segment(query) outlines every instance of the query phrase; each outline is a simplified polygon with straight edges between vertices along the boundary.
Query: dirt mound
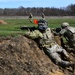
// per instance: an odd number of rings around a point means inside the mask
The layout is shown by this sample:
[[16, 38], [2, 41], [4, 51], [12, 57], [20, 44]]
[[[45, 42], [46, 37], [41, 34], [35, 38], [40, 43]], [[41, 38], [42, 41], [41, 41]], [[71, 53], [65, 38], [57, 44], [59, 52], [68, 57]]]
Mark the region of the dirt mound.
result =
[[32, 40], [26, 38], [26, 37], [19, 35], [21, 36], [15, 37], [5, 37], [7, 38], [3, 37], [0, 37], [0, 75], [74, 75], [73, 73], [67, 70], [60, 67], [59, 67], [53, 63], [50, 59], [43, 51], [39, 49], [36, 43]]
[[6, 24], [8, 23], [2, 20], [0, 20], [0, 24]]

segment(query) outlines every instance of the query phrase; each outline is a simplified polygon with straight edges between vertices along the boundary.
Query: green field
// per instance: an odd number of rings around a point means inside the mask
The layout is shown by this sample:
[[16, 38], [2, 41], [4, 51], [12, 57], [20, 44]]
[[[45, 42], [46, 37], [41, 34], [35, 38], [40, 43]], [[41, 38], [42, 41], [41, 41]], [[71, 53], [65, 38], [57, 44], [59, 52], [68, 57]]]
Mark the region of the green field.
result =
[[[5, 19], [3, 20], [9, 24], [7, 24], [3, 25], [5, 24], [0, 24], [0, 36], [8, 36], [9, 35], [14, 36], [20, 34], [24, 34], [26, 32], [21, 30], [20, 31], [20, 26], [25, 26], [23, 25], [30, 26], [38, 26], [34, 24], [29, 22], [28, 19]], [[61, 23], [66, 21], [67, 22], [72, 26], [74, 26], [75, 28], [75, 19], [74, 18], [72, 19], [47, 19], [48, 23], [48, 26], [52, 28], [60, 27]]]

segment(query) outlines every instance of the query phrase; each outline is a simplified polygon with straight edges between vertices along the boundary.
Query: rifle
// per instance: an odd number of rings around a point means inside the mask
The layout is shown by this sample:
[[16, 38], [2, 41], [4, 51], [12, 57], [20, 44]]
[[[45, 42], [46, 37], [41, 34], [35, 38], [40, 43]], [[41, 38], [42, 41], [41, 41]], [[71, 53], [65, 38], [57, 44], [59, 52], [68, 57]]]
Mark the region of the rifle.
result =
[[37, 29], [34, 25], [33, 27], [22, 26], [19, 28], [22, 30], [28, 30], [33, 31]]
[[[23, 30], [28, 30], [33, 31], [37, 29], [38, 29], [38, 28], [34, 26], [32, 27], [24, 26], [20, 26], [20, 29]], [[38, 24], [38, 20], [34, 19], [34, 24]]]

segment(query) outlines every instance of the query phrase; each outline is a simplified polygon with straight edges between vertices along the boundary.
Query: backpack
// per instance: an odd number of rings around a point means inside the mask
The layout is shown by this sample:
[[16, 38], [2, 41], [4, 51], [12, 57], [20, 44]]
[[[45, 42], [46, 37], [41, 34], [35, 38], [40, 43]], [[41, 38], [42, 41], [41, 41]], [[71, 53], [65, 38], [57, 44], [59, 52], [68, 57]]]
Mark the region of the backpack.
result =
[[68, 39], [68, 41], [75, 41], [75, 28], [70, 26], [68, 28], [67, 26], [67, 31], [65, 35]]

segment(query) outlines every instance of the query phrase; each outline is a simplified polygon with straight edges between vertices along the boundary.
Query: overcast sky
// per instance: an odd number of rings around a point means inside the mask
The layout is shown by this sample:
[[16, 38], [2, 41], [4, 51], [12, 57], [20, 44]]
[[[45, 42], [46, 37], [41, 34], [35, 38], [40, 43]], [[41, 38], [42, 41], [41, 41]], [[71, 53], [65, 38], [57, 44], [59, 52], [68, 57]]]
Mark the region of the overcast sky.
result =
[[75, 4], [75, 0], [0, 0], [0, 8], [17, 8], [21, 6], [26, 7], [57, 7], [55, 8], [65, 7], [71, 4]]

